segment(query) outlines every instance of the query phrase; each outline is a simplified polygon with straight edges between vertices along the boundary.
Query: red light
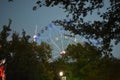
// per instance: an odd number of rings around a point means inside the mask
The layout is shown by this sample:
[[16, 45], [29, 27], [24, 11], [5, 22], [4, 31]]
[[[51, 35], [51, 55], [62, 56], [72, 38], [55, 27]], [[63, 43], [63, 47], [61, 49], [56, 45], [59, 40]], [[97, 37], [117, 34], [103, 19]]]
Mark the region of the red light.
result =
[[60, 54], [63, 56], [64, 56], [66, 52], [64, 51], [63, 50]]

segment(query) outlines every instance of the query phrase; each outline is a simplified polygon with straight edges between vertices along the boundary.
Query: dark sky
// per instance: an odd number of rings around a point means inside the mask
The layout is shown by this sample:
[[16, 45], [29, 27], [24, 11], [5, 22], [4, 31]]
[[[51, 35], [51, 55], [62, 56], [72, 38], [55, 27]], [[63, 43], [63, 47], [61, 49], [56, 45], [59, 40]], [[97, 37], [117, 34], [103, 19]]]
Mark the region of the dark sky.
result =
[[[3, 25], [8, 24], [8, 20], [9, 18], [12, 19], [12, 25], [11, 27], [13, 31], [18, 31], [16, 32], [21, 33], [23, 28], [26, 32], [26, 33], [32, 36], [34, 35], [36, 24], [38, 27], [38, 33], [40, 29], [50, 24], [52, 20], [63, 19], [64, 19], [66, 14], [65, 14], [63, 10], [57, 7], [51, 8], [42, 7], [35, 11], [32, 10], [32, 8], [35, 4], [35, 1], [37, 0], [15, 0], [12, 2], [8, 2], [8, 0], [0, 0], [0, 30], [1, 30]], [[85, 21], [100, 20], [101, 20], [97, 15], [96, 11], [93, 15], [88, 15], [87, 19], [86, 17], [85, 20]], [[113, 52], [115, 56], [120, 57], [120, 53], [119, 55], [120, 49], [119, 50], [120, 43], [119, 45], [114, 47], [114, 51]], [[106, 3], [105, 7], [100, 11], [104, 11], [107, 6], [109, 6], [108, 2], [106, 2], [108, 0], [105, 0]]]
[[0, 0], [0, 26], [5, 25], [3, 24], [8, 24], [8, 19], [11, 18], [13, 22], [12, 24], [12, 28], [17, 31], [20, 32], [23, 30], [21, 29], [25, 29], [26, 32], [31, 35], [34, 34], [35, 27], [36, 25], [40, 26], [37, 28], [45, 26], [51, 23], [52, 20], [59, 19], [63, 19], [65, 15], [64, 14], [62, 10], [63, 9], [55, 8], [46, 8], [44, 7], [39, 9], [35, 11], [32, 10], [32, 8], [35, 4], [35, 0], [14, 0], [14, 2], [12, 2], [8, 3], [7, 0]]

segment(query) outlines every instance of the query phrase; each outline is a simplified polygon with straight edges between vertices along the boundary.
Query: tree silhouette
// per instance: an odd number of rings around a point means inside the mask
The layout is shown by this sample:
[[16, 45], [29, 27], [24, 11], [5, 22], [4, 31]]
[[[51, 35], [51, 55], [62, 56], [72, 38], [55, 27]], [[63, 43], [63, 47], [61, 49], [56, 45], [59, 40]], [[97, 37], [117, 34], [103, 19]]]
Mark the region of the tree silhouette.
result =
[[69, 66], [70, 67], [72, 68], [68, 68], [66, 70], [68, 69], [69, 73], [72, 72], [71, 74], [74, 78], [72, 79], [78, 78], [78, 80], [82, 79], [83, 80], [102, 80], [100, 79], [105, 80], [115, 80], [113, 79], [119, 80], [120, 70], [118, 67], [120, 67], [119, 59], [115, 59], [114, 57], [104, 56], [102, 56], [102, 53], [98, 50], [96, 49], [92, 46], [88, 44], [85, 44], [84, 46], [79, 43], [75, 45], [69, 45], [66, 51], [66, 55], [68, 56], [68, 60], [72, 60]]
[[[68, 14], [67, 17], [71, 17], [71, 20], [68, 21], [64, 20], [59, 20], [53, 21], [58, 25], [64, 26], [65, 30], [68, 30], [74, 33], [74, 34], [78, 34], [85, 37], [85, 38], [89, 39], [93, 39], [97, 40], [101, 39], [101, 45], [100, 50], [104, 53], [109, 55], [111, 54], [107, 54], [112, 51], [111, 45], [112, 46], [111, 42], [114, 40], [115, 44], [118, 44], [120, 40], [120, 11], [120, 5], [119, 7], [120, 1], [118, 0], [109, 0], [108, 3], [105, 3], [104, 0], [49, 0], [41, 1], [43, 0], [38, 0], [33, 8], [33, 10], [35, 10], [40, 7], [44, 6], [51, 7], [58, 6], [65, 10]], [[84, 20], [85, 19], [83, 18], [88, 16], [86, 15], [93, 14], [95, 10], [98, 10], [98, 16], [101, 17], [101, 21], [95, 20], [92, 22], [88, 22]], [[110, 8], [109, 6], [106, 11], [102, 13], [101, 11], [100, 13], [100, 9], [106, 5], [109, 4], [110, 4]]]
[[11, 24], [11, 20], [9, 20], [9, 22], [8, 26], [4, 25], [3, 28], [3, 29], [0, 33], [0, 60], [5, 59], [6, 61], [5, 65], [6, 69], [5, 68], [6, 78], [8, 80], [39, 80], [53, 80], [53, 77], [50, 75], [53, 75], [51, 68], [50, 70], [50, 65], [49, 60], [51, 57], [51, 48], [47, 43], [43, 42], [42, 41], [41, 45], [38, 45], [34, 42], [29, 41], [30, 36], [25, 34], [27, 33], [23, 30], [21, 38], [18, 33], [14, 32], [11, 37], [10, 35], [9, 37], [11, 29], [10, 28]]
[[49, 67], [49, 61], [48, 61], [51, 55], [50, 52], [51, 54], [51, 49], [49, 45], [43, 42], [42, 41], [41, 45], [37, 45], [37, 44], [33, 42], [29, 42], [29, 36], [27, 35], [26, 34], [24, 30], [23, 29], [22, 36], [23, 37], [18, 37], [20, 36], [16, 33], [13, 33], [12, 38], [13, 39], [9, 42], [11, 43], [11, 48], [10, 48], [12, 53], [12, 57], [11, 62], [10, 61], [7, 65], [6, 71], [7, 77], [7, 79], [18, 80], [27, 80], [25, 79], [30, 80], [41, 80], [39, 79], [44, 80], [44, 79], [47, 80], [52, 80], [52, 77], [50, 75], [53, 73], [50, 73], [51, 71]]
[[3, 29], [0, 33], [0, 59], [8, 59], [8, 58], [10, 54], [10, 44], [8, 40], [9, 32], [11, 31], [10, 26], [12, 21], [10, 20], [9, 19], [9, 24], [7, 25], [5, 25], [4, 24]]

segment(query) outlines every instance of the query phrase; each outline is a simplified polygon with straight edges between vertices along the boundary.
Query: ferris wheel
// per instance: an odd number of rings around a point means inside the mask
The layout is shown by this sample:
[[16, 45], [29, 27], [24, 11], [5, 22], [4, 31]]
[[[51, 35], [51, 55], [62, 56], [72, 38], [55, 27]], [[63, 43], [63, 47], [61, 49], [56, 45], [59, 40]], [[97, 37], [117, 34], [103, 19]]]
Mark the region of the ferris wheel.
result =
[[41, 29], [40, 30], [39, 32], [37, 25], [35, 31], [35, 35], [33, 37], [34, 40], [38, 45], [41, 44], [42, 40], [43, 41], [47, 43], [51, 46], [52, 50], [52, 59], [56, 59], [65, 55], [66, 53], [66, 51], [65, 51], [68, 45], [71, 44], [75, 44], [81, 41], [83, 39], [79, 36], [76, 36], [70, 33], [72, 32], [68, 31], [65, 31], [64, 28], [63, 28], [60, 26], [56, 26], [52, 23], [53, 24], [50, 24], [47, 26]]

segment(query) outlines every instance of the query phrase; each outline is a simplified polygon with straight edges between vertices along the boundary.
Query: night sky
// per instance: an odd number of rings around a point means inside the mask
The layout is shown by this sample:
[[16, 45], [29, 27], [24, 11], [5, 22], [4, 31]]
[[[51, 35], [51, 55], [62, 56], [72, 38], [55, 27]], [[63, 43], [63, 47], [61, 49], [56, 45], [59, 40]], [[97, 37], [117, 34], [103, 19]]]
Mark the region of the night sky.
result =
[[[40, 8], [35, 11], [32, 10], [32, 7], [36, 4], [34, 3], [38, 0], [15, 0], [12, 2], [8, 2], [8, 0], [0, 0], [0, 32], [2, 28], [2, 26], [6, 24], [7, 26], [9, 18], [12, 19], [12, 23], [11, 27], [13, 31], [15, 31], [19, 33], [21, 33], [23, 29], [27, 32], [26, 33], [32, 36], [34, 35], [36, 24], [38, 27], [38, 33], [40, 29], [51, 24], [52, 19], [53, 20], [57, 20], [57, 19], [61, 20], [65, 18], [66, 14], [66, 13], [63, 12], [65, 11], [57, 7], [49, 8], [44, 7]], [[101, 20], [97, 15], [96, 11], [93, 15], [88, 15], [87, 19], [86, 17], [84, 21]], [[120, 58], [120, 56], [119, 51], [120, 53], [120, 47], [119, 49], [120, 43], [119, 45], [114, 47], [114, 51], [113, 52], [114, 56], [116, 56], [116, 57]], [[109, 6], [107, 2], [106, 3], [105, 7], [100, 11], [104, 11], [107, 6]]]

